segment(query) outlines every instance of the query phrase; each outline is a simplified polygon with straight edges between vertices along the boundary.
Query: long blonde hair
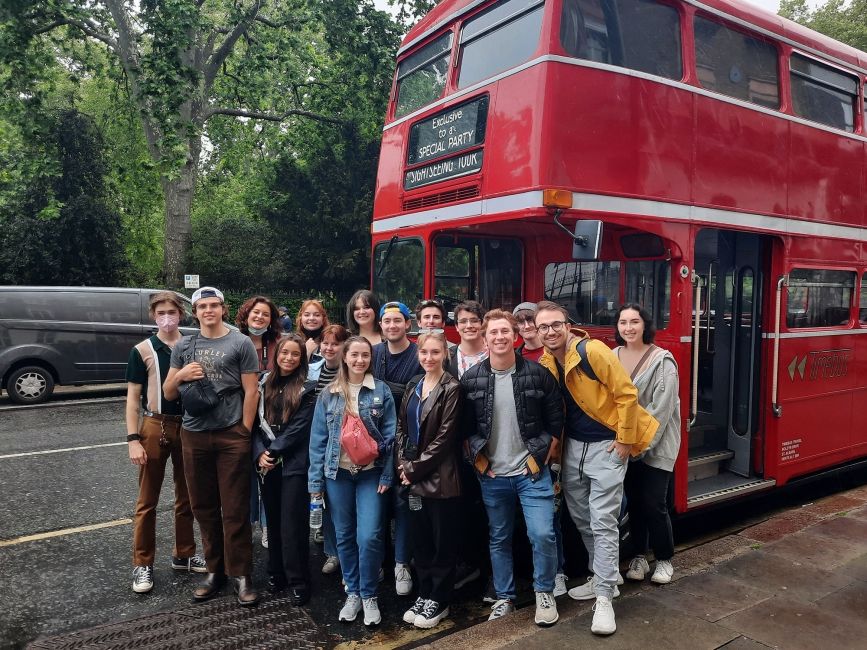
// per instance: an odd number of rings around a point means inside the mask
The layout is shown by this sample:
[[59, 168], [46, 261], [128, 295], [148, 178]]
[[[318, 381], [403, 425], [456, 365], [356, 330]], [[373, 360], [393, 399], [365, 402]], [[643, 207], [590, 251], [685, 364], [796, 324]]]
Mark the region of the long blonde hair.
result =
[[[349, 375], [349, 370], [346, 361], [346, 356], [352, 344], [359, 343], [366, 345], [370, 351], [371, 355], [371, 365], [372, 367], [372, 345], [365, 337], [358, 335], [350, 337], [344, 342], [342, 352], [341, 363], [336, 376], [330, 383], [327, 388], [335, 387], [337, 391], [344, 399], [345, 405], [343, 409], [353, 415], [359, 415], [351, 408], [351, 401]], [[370, 365], [365, 374], [371, 373], [371, 369]]]

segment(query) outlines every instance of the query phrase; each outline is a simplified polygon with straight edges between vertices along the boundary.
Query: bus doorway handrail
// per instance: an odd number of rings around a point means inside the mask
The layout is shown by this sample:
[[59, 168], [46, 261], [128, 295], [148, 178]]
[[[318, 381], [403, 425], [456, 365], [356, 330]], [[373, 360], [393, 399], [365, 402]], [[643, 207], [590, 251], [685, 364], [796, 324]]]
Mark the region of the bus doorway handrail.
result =
[[695, 291], [693, 329], [693, 348], [690, 417], [687, 423], [687, 431], [690, 431], [696, 421], [697, 417], [698, 381], [698, 370], [701, 326], [701, 296], [704, 279], [693, 269], [692, 278], [692, 282], [695, 286]]
[[789, 279], [788, 275], [783, 275], [778, 279], [776, 287], [773, 356], [772, 373], [772, 414], [779, 419], [782, 415], [782, 408], [778, 401], [779, 352], [780, 342], [781, 312], [781, 299], [783, 286], [788, 286]]

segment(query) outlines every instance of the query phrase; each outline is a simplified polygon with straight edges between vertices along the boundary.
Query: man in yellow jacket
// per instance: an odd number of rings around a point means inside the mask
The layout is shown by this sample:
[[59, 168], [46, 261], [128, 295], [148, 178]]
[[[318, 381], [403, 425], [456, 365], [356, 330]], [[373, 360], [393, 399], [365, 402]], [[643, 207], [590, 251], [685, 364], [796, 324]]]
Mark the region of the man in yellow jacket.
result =
[[623, 484], [629, 457], [640, 454], [652, 439], [659, 425], [657, 421], [638, 404], [636, 388], [614, 354], [603, 342], [592, 339], [582, 330], [570, 327], [567, 309], [549, 300], [538, 303], [535, 323], [546, 350], [539, 362], [559, 381], [565, 408], [564, 445], [562, 453], [562, 486], [568, 508], [587, 548], [592, 576], [585, 584], [569, 590], [570, 597], [577, 600], [596, 599], [591, 631], [596, 634], [610, 635], [617, 630], [611, 600], [619, 594], [619, 538], [618, 517], [622, 502]]

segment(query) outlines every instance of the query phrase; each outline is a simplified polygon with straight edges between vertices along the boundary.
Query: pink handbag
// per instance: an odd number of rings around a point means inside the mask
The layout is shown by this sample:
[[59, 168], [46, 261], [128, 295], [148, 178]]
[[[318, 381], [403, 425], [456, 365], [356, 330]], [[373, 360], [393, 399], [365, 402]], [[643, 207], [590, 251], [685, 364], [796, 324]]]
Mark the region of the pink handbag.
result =
[[370, 435], [360, 417], [346, 412], [342, 426], [340, 443], [353, 464], [360, 467], [364, 467], [378, 458], [378, 445]]

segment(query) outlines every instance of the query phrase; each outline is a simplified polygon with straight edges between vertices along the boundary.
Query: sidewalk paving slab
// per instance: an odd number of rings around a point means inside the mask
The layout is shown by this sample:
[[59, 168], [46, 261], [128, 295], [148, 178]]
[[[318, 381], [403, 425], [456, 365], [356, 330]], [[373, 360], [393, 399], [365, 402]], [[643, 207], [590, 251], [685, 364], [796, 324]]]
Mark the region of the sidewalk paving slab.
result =
[[550, 650], [554, 648], [577, 647], [590, 643], [602, 645], [608, 650], [626, 650], [643, 647], [694, 650], [714, 650], [738, 637], [739, 633], [717, 626], [694, 615], [668, 606], [656, 595], [657, 589], [645, 589], [633, 595], [615, 600], [614, 606], [617, 622], [617, 632], [607, 638], [599, 638], [590, 631], [593, 612], [587, 611], [548, 630], [543, 630], [529, 638], [503, 647], [516, 650]]
[[767, 645], [788, 650], [815, 650], [819, 648], [863, 648], [867, 637], [867, 625], [864, 621], [838, 615], [815, 604], [781, 596], [777, 596], [722, 620], [718, 624]]

